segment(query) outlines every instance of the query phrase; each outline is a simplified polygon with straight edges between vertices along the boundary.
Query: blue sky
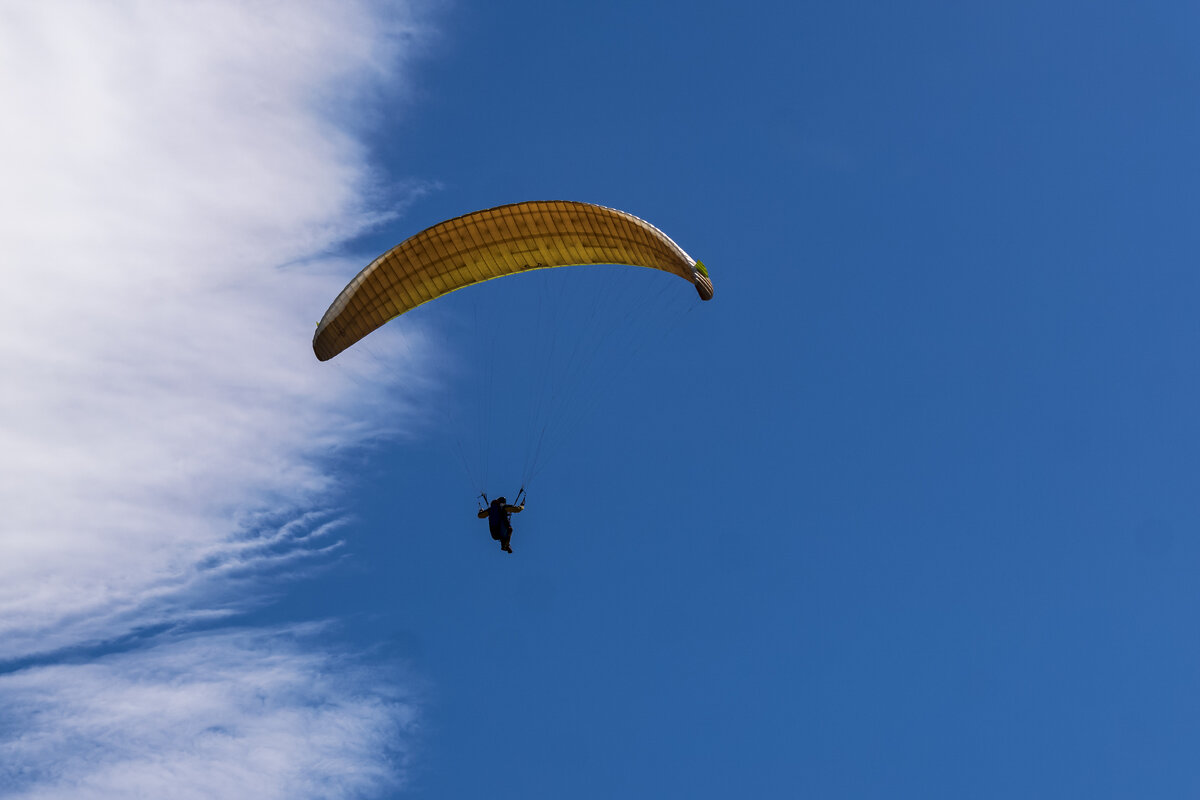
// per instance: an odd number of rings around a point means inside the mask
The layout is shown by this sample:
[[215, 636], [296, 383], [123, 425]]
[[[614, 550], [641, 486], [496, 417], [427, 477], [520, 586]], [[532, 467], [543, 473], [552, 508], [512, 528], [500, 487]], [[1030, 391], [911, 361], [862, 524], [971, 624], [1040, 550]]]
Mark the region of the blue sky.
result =
[[[207, 798], [250, 785], [259, 797], [1180, 797], [1200, 789], [1196, 569], [1198, 431], [1196, 231], [1196, 12], [1185, 4], [1047, 3], [474, 4], [296, 5], [286, 12], [210, 3], [200, 13], [134, 3], [120, 11], [4, 11], [3, 87], [25, 113], [0, 124], [6, 168], [24, 188], [3, 225], [23, 303], [7, 303], [0, 340], [17, 379], [4, 385], [6, 589], [1, 591], [0, 788], [13, 797], [108, 797], [169, 787]], [[310, 358], [311, 326], [344, 283], [377, 254], [437, 220], [501, 203], [558, 197], [624, 208], [656, 224], [711, 269], [717, 297], [702, 305], [688, 286], [632, 278], [624, 296], [677, 288], [637, 322], [635, 355], [615, 336], [574, 397], [590, 410], [537, 476], [507, 556], [486, 535], [455, 447], [477, 448], [483, 362], [501, 353], [499, 416], [509, 420], [536, 391], [528, 325], [511, 321], [552, 278], [491, 282], [422, 308], [327, 365]], [[499, 421], [487, 491], [513, 495], [524, 455]], [[590, 333], [576, 315], [556, 322], [564, 341]], [[86, 135], [61, 135], [63, 119], [82, 119]], [[17, 81], [19, 64], [51, 65]]]

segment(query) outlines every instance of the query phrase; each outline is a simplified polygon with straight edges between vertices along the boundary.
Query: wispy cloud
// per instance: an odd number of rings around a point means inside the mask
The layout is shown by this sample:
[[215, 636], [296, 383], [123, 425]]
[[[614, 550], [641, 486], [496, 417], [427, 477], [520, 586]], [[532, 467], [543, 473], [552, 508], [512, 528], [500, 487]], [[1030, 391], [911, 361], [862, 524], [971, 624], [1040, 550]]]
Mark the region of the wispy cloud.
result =
[[167, 797], [172, 798], [281, 798], [363, 796], [391, 787], [411, 756], [407, 743], [416, 724], [415, 699], [403, 694], [377, 672], [316, 651], [308, 644], [304, 628], [267, 631], [229, 631], [162, 643], [150, 650], [109, 656], [88, 662], [39, 667], [0, 677], [4, 716], [19, 732], [0, 741], [0, 783], [12, 797], [43, 798]]
[[[317, 364], [308, 347], [314, 323], [349, 275], [358, 268], [322, 254], [389, 213], [359, 136], [377, 95], [402, 89], [404, 63], [425, 35], [404, 4], [383, 10], [368, 2], [249, 3], [63, 2], [0, 7], [0, 175], [0, 267], [0, 660], [20, 659], [115, 638], [149, 626], [233, 610], [252, 599], [234, 589], [237, 575], [316, 559], [338, 547], [337, 520], [315, 512], [335, 486], [330, 458], [381, 429], [384, 404], [393, 430], [407, 419], [370, 363]], [[0, 705], [12, 708], [2, 693], [29, 691], [23, 680], [36, 680], [44, 702], [65, 716], [84, 708], [65, 686], [77, 680], [108, 680], [179, 653], [186, 643], [167, 651], [143, 649], [95, 666], [45, 667], [0, 683]], [[180, 661], [178, 685], [207, 686], [204, 669], [237, 686], [263, 639], [224, 640], [191, 671]], [[375, 344], [419, 374], [419, 348], [402, 347], [395, 337]], [[149, 759], [134, 734], [105, 758]], [[288, 662], [298, 674], [321, 661], [297, 645]], [[129, 795], [97, 777], [93, 792]], [[388, 195], [392, 210], [416, 189]], [[89, 726], [67, 726], [82, 743]], [[11, 741], [26, 741], [18, 723]]]

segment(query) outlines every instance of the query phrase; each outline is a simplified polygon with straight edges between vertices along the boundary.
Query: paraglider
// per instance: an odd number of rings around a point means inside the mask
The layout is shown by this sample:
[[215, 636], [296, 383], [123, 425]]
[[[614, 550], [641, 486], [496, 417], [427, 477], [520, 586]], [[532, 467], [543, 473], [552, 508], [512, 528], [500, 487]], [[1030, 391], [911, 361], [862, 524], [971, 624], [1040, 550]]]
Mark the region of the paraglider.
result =
[[492, 538], [499, 541], [503, 551], [512, 554], [511, 539], [513, 531], [510, 514], [524, 511], [524, 504], [516, 505], [508, 505], [505, 497], [501, 496], [491, 501], [488, 508], [479, 510], [476, 516], [480, 519], [488, 519], [490, 533]]
[[319, 361], [329, 360], [390, 320], [422, 304], [468, 285], [537, 269], [563, 266], [612, 264], [647, 267], [673, 273], [692, 283], [703, 301], [713, 298], [713, 287], [704, 264], [693, 259], [659, 229], [631, 214], [592, 204], [569, 201], [532, 201], [496, 207], [441, 222], [403, 241], [364, 268], [335, 299], [319, 323], [312, 346]]
[[[333, 358], [391, 320], [423, 304], [470, 285], [536, 270], [565, 266], [622, 265], [651, 268], [673, 274], [691, 283], [703, 301], [713, 298], [713, 286], [704, 264], [692, 258], [662, 231], [632, 214], [597, 205], [572, 201], [532, 201], [494, 207], [441, 222], [401, 242], [368, 265], [340, 293], [319, 322], [313, 341], [314, 354], [323, 362]], [[518, 496], [518, 505], [510, 505], [501, 497], [477, 513], [479, 518], [488, 518], [491, 535], [511, 554], [511, 515], [525, 508]], [[543, 428], [535, 452], [540, 452]]]

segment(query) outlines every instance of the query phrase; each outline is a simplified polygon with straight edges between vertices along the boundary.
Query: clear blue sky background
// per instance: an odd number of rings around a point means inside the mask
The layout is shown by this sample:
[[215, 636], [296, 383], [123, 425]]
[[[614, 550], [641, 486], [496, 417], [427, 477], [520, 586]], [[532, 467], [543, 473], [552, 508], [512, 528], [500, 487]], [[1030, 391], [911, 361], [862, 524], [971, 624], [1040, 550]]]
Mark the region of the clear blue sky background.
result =
[[[468, 2], [439, 16], [440, 45], [419, 64], [410, 95], [372, 124], [381, 176], [440, 184], [396, 221], [351, 247], [364, 261], [437, 220], [509, 201], [566, 198], [620, 207], [654, 222], [712, 269], [717, 297], [652, 338], [540, 477], [507, 557], [488, 537], [443, 431], [348, 458], [351, 557], [260, 615], [287, 618], [343, 617], [346, 642], [405, 662], [426, 688], [424, 727], [408, 797], [599, 797], [1188, 797], [1200, 793], [1200, 643], [1197, 623], [1200, 283], [1197, 267], [1198, 13], [1190, 3]], [[451, 331], [456, 302], [419, 320], [432, 331]], [[504, 301], [497, 282], [473, 291]]]

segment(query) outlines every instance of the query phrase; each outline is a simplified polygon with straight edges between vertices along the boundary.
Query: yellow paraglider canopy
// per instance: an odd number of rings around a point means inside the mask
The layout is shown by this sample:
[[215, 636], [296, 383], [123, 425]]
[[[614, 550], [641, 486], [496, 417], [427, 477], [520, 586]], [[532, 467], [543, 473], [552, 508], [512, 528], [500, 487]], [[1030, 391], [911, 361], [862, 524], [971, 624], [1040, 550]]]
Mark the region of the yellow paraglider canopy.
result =
[[713, 288], [703, 264], [693, 259], [660, 230], [631, 214], [592, 204], [569, 201], [533, 201], [490, 208], [439, 223], [405, 240], [363, 269], [338, 296], [320, 321], [312, 344], [318, 360], [327, 361], [395, 317], [444, 294], [480, 282], [535, 269], [573, 265], [615, 264], [655, 268], [675, 274], [694, 284], [703, 300], [712, 299]]

